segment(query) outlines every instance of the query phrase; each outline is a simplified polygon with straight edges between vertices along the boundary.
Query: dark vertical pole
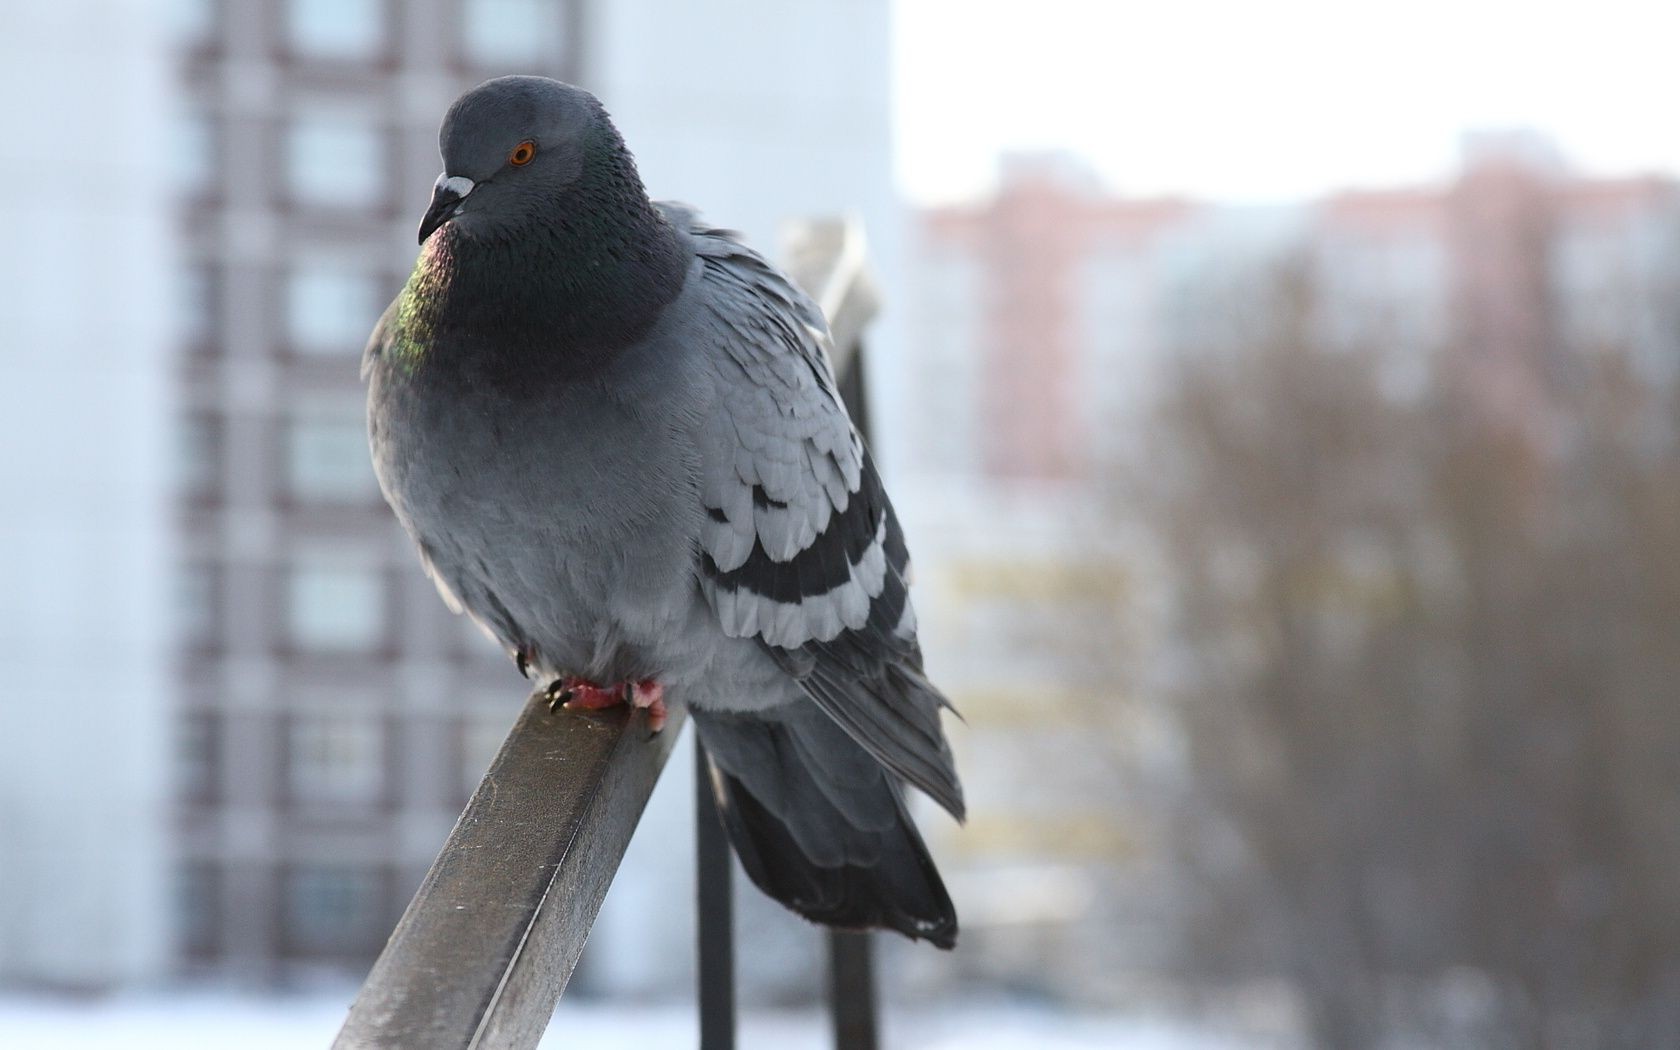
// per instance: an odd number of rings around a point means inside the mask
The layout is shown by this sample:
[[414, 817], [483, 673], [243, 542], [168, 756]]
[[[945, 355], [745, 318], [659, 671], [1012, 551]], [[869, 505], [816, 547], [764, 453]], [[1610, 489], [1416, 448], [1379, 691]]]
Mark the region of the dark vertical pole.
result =
[[867, 443], [871, 439], [869, 413], [862, 360], [863, 348], [859, 345], [854, 348], [837, 380], [840, 395], [857, 430]]
[[[871, 935], [844, 931], [829, 931], [829, 989], [836, 1050], [877, 1050], [879, 1043], [878, 1019]], [[839, 391], [860, 434], [868, 441], [870, 437], [862, 348], [861, 344], [854, 348], [838, 381]]]
[[871, 934], [833, 930], [829, 932], [829, 988], [836, 1050], [877, 1050], [879, 1042]]
[[697, 909], [697, 957], [700, 1025], [700, 1050], [733, 1050], [735, 1043], [735, 1011], [731, 868], [731, 857], [712, 789], [707, 754], [696, 727], [695, 746]]

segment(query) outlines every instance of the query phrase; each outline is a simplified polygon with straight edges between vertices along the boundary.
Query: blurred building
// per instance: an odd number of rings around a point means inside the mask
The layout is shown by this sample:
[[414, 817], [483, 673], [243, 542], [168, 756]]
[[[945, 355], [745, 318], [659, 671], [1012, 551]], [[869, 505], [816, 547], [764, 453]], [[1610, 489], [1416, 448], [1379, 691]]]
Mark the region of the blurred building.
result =
[[578, 9], [558, 4], [449, 0], [391, 5], [375, 0], [305, 0], [252, 4], [203, 1], [178, 6], [177, 66], [183, 104], [172, 141], [179, 201], [181, 345], [176, 367], [181, 413], [179, 489], [181, 650], [176, 740], [178, 951], [188, 967], [269, 979], [291, 962], [365, 963], [377, 951], [508, 723], [520, 692], [501, 655], [440, 606], [384, 507], [368, 461], [357, 352], [413, 260], [415, 215], [437, 171], [437, 120], [459, 90], [510, 67], [575, 78]]
[[1315, 206], [1310, 234], [1330, 300], [1341, 315], [1343, 330], [1366, 329], [1366, 338], [1383, 338], [1421, 354], [1440, 349], [1455, 356], [1465, 381], [1490, 411], [1507, 420], [1532, 424], [1544, 419], [1556, 395], [1578, 376], [1569, 358], [1570, 347], [1626, 350], [1641, 367], [1667, 372], [1675, 367], [1669, 348], [1680, 314], [1680, 184], [1667, 177], [1585, 178], [1571, 173], [1548, 141], [1531, 132], [1478, 134], [1466, 138], [1462, 173], [1446, 187], [1340, 194]]
[[970, 478], [921, 474], [898, 486], [897, 500], [914, 557], [918, 621], [929, 672], [951, 698], [963, 720], [947, 724], [968, 802], [968, 822], [960, 828], [935, 816], [924, 824], [963, 918], [963, 933], [951, 958], [916, 955], [906, 960], [911, 978], [952, 993], [978, 984], [1106, 1008], [1139, 1004], [1169, 970], [1178, 900], [1160, 825], [1184, 761], [1176, 727], [1138, 672], [1154, 626], [1136, 602], [1148, 589], [1136, 551], [1104, 498], [1071, 480], [1013, 478], [1003, 485]]
[[[175, 59], [185, 104], [172, 137], [179, 201], [181, 344], [175, 375], [181, 406], [179, 517], [181, 542], [175, 835], [178, 952], [187, 970], [270, 979], [324, 964], [354, 969], [372, 960], [526, 695], [507, 657], [442, 605], [380, 498], [368, 461], [358, 363], [364, 340], [415, 258], [415, 230], [438, 169], [437, 126], [451, 99], [475, 82], [508, 72], [543, 73], [592, 87], [615, 114], [654, 195], [689, 198], [772, 253], [780, 219], [854, 209], [865, 215], [877, 264], [891, 273], [896, 242], [887, 111], [887, 3], [837, 0], [806, 4], [671, 5], [648, 0], [269, 0], [257, 4], [199, 0], [179, 6]], [[686, 987], [690, 939], [688, 749], [681, 748], [651, 806], [594, 935], [579, 981], [617, 989]]]
[[916, 564], [919, 617], [930, 672], [951, 694], [966, 723], [953, 733], [970, 803], [970, 826], [937, 842], [948, 853], [966, 925], [951, 972], [1110, 1006], [1143, 1001], [1170, 968], [1178, 909], [1182, 906], [1161, 821], [1183, 772], [1183, 749], [1173, 722], [1145, 678], [1145, 654], [1153, 651], [1150, 562], [1099, 479], [1130, 433], [1118, 422], [1142, 417], [1160, 363], [1202, 323], [1184, 293], [1281, 248], [1299, 221], [1291, 209], [1224, 209], [1177, 200], [1133, 201], [1114, 198], [1072, 158], [1052, 156], [1010, 158], [997, 196], [974, 205], [933, 209], [918, 219], [909, 255], [910, 396], [921, 409], [907, 420], [907, 484], [896, 488]]
[[[0, 468], [0, 788], [0, 982], [83, 988], [133, 981], [157, 972], [167, 958], [167, 781], [169, 536], [169, 209], [157, 187], [165, 183], [169, 121], [167, 42], [139, 5], [67, 0], [9, 7], [0, 37], [0, 87], [8, 101], [0, 152], [9, 188], [0, 201], [6, 249], [0, 258]], [[120, 95], [107, 90], [113, 79], [127, 85]]]
[[437, 171], [437, 120], [456, 93], [512, 62], [575, 77], [575, 11], [542, 3], [425, 2], [391, 6], [376, 0], [215, 3], [180, 4], [176, 61], [184, 103], [173, 138], [180, 209], [180, 513], [180, 708], [176, 717], [176, 932], [185, 966], [270, 979], [289, 963], [364, 963], [381, 945], [509, 719], [518, 695], [499, 654], [438, 606], [382, 501], [368, 460], [357, 351], [413, 260], [413, 213]]
[[[1179, 200], [1130, 200], [1109, 194], [1075, 162], [1062, 156], [1012, 158], [990, 200], [927, 211], [915, 221], [908, 264], [911, 430], [899, 500], [917, 562], [918, 598], [930, 670], [951, 692], [968, 725], [955, 733], [970, 798], [971, 826], [945, 842], [969, 891], [968, 929], [989, 947], [957, 961], [980, 973], [1019, 953], [1039, 962], [1046, 987], [1124, 997], [1126, 974], [1158, 973], [1171, 948], [1177, 896], [1161, 818], [1184, 770], [1183, 744], [1155, 685], [1173, 669], [1156, 631], [1166, 621], [1155, 553], [1128, 533], [1127, 494], [1109, 485], [1117, 458], [1147, 455], [1148, 407], [1177, 354], [1214, 345], [1241, 346], [1246, 311], [1262, 310], [1251, 283], [1269, 267], [1304, 265], [1318, 286], [1318, 319], [1338, 340], [1381, 344], [1404, 364], [1451, 353], [1477, 396], [1508, 418], [1543, 422], [1550, 393], [1571, 377], [1563, 346], [1625, 347], [1651, 367], [1665, 367], [1680, 320], [1680, 187], [1670, 180], [1578, 178], [1532, 135], [1473, 137], [1461, 173], [1449, 185], [1337, 195], [1291, 207], [1225, 207]], [[1054, 951], [1096, 929], [1106, 933], [1077, 951]]]
[[1340, 338], [1374, 340], [1419, 356], [1443, 349], [1460, 355], [1485, 396], [1517, 414], [1542, 412], [1546, 386], [1569, 377], [1561, 348], [1572, 343], [1627, 346], [1652, 368], [1665, 367], [1665, 334], [1677, 319], [1659, 306], [1680, 275], [1680, 183], [1660, 177], [1590, 178], [1572, 174], [1546, 139], [1524, 132], [1469, 135], [1460, 174], [1447, 185], [1343, 193], [1289, 207], [1228, 207], [1173, 199], [1137, 200], [1108, 194], [1075, 160], [1061, 156], [1022, 156], [1006, 161], [996, 196], [979, 203], [928, 210], [916, 221], [911, 258], [912, 388], [936, 408], [908, 419], [916, 471], [1027, 479], [1088, 477], [1112, 455], [1172, 354], [1241, 330], [1227, 287], [1267, 262], [1308, 259], [1321, 285], [1327, 323]]

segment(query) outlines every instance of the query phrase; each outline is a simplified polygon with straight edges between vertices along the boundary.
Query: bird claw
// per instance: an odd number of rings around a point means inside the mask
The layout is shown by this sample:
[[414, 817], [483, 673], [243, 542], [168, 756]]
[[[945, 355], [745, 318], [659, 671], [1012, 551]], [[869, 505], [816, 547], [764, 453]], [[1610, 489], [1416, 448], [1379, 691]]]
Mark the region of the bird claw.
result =
[[668, 712], [663, 697], [663, 686], [654, 679], [631, 681], [605, 687], [574, 677], [567, 677], [552, 682], [545, 693], [551, 712], [557, 712], [562, 708], [570, 710], [600, 710], [623, 704], [634, 708], [647, 710], [650, 728], [656, 733], [663, 729], [668, 717]]

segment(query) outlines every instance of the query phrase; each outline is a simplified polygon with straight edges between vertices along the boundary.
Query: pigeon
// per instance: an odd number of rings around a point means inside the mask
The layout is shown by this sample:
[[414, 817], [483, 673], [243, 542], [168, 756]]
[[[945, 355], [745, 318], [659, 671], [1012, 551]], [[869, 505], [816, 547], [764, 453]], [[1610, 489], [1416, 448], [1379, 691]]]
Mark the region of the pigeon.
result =
[[962, 821], [964, 797], [940, 714], [951, 705], [925, 674], [907, 589], [910, 567], [903, 534], [874, 463], [837, 393], [826, 322], [816, 304], [735, 233], [711, 227], [686, 205], [650, 201], [631, 155], [600, 101], [583, 89], [545, 78], [515, 75], [486, 81], [454, 101], [439, 131], [443, 167], [419, 230], [421, 249], [410, 278], [378, 322], [364, 352], [370, 447], [382, 491], [448, 606], [477, 620], [559, 709], [633, 704], [658, 731], [670, 704], [683, 704], [704, 743], [721, 818], [744, 869], [763, 892], [809, 920], [843, 929], [888, 929], [950, 949], [957, 935], [956, 911], [906, 805], [910, 784]]

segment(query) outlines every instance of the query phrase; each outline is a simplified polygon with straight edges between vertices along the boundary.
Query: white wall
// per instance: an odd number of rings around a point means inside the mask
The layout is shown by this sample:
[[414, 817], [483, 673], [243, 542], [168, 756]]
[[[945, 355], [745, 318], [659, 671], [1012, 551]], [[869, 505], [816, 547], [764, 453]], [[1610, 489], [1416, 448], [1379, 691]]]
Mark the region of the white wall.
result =
[[144, 0], [57, 0], [50, 4], [10, 4], [0, 42], [0, 169], [6, 188], [0, 199], [0, 472], [0, 980], [94, 987], [156, 975], [164, 959], [167, 907], [163, 800], [168, 746], [165, 659], [168, 602], [166, 524], [167, 332], [173, 292], [168, 280], [168, 190], [161, 165], [171, 140], [161, 13]]

